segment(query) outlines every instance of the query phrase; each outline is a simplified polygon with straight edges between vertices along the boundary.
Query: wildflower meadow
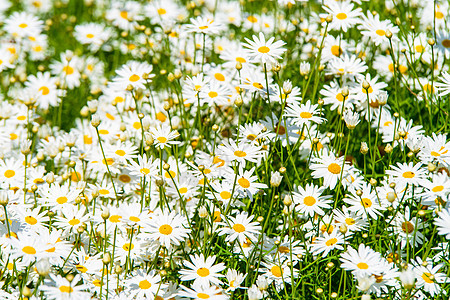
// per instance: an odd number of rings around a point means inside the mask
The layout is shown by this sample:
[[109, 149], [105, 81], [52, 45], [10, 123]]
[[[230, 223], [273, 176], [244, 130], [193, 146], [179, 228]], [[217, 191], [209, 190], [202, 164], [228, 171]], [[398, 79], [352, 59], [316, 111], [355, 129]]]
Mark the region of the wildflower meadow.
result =
[[350, 300], [389, 299], [396, 300], [449, 299], [450, 293], [450, 123], [450, 2], [446, 0], [193, 0], [0, 0], [0, 299], [122, 300], [131, 299], [174, 300], [188, 299], [235, 300], [284, 299]]

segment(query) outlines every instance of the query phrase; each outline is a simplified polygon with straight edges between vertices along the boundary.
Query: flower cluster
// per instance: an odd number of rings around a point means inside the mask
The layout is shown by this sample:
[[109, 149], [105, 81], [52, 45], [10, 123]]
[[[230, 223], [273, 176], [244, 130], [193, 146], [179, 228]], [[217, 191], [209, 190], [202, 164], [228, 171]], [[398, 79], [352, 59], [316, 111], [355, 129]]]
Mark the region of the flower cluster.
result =
[[450, 4], [444, 1], [375, 2], [353, 1], [241, 1], [217, 0], [195, 1], [102, 1], [0, 0], [0, 52], [0, 299], [9, 299], [321, 299], [443, 299], [449, 296], [450, 182], [449, 98]]

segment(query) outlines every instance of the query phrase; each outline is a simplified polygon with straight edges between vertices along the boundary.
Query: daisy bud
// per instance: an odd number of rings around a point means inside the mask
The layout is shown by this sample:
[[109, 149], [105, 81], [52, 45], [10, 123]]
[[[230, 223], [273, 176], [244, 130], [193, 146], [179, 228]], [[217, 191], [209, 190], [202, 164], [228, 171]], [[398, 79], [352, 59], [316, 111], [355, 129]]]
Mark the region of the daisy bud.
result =
[[292, 82], [289, 80], [288, 80], [283, 83], [283, 92], [287, 95], [291, 93], [292, 91], [293, 85], [292, 87]]
[[326, 17], [325, 21], [328, 23], [331, 23], [333, 20], [333, 16], [334, 15], [330, 14]]
[[31, 186], [31, 190], [34, 194], [36, 192], [38, 188], [37, 185], [36, 186], [35, 184]]
[[369, 149], [366, 142], [361, 142], [361, 144], [360, 153], [364, 155], [368, 153]]
[[170, 165], [166, 163], [163, 164], [163, 168], [166, 172], [167, 171], [170, 169]]
[[115, 274], [119, 274], [122, 273], [123, 269], [120, 265], [116, 265], [114, 268], [114, 272]]
[[31, 145], [31, 141], [29, 140], [25, 140], [23, 141], [22, 142], [20, 148], [21, 153], [25, 155], [28, 155], [31, 151], [30, 149]]
[[211, 128], [215, 133], [219, 128], [220, 127], [216, 124], [214, 124]]
[[270, 178], [270, 183], [272, 187], [278, 187], [281, 183], [283, 177], [281, 175], [277, 170], [276, 172], [272, 172], [271, 179]]
[[54, 173], [53, 172], [49, 172], [46, 176], [45, 181], [46, 179], [46, 181], [49, 185], [55, 181]]
[[167, 77], [169, 81], [169, 82], [173, 82], [175, 79], [175, 77], [173, 73], [169, 73]]
[[158, 187], [162, 187], [164, 184], [164, 180], [160, 177], [158, 176], [155, 181], [155, 183]]
[[102, 260], [105, 265], [109, 264], [111, 261], [111, 257], [110, 253], [106, 252], [108, 253], [104, 253]]
[[429, 172], [434, 172], [436, 169], [436, 165], [432, 163], [429, 163], [427, 167]]
[[146, 145], [150, 146], [154, 143], [154, 139], [151, 133], [147, 132], [144, 132], [144, 136]]
[[375, 178], [371, 178], [369, 182], [370, 182], [370, 183], [374, 188], [377, 184], [377, 180]]
[[334, 299], [338, 297], [338, 293], [334, 292], [332, 292], [330, 296], [331, 296], [332, 299]]
[[280, 173], [282, 174], [286, 173], [286, 168], [284, 167], [280, 167], [279, 170]]
[[409, 268], [406, 269], [401, 272], [400, 273], [399, 278], [402, 284], [405, 289], [410, 290], [415, 286], [415, 282], [416, 278], [414, 271]]
[[0, 205], [5, 206], [7, 205], [9, 201], [7, 193], [3, 191], [1, 191], [0, 194]]
[[389, 184], [389, 186], [392, 190], [393, 189], [396, 187], [396, 183], [394, 182], [393, 182]]
[[361, 296], [361, 300], [370, 300], [371, 299], [371, 295], [369, 294], [364, 294]]
[[264, 217], [263, 216], [259, 216], [257, 219], [257, 223], [258, 222], [260, 223], [264, 221]]
[[317, 294], [322, 294], [324, 290], [321, 288], [317, 288], [316, 291]]
[[385, 152], [389, 154], [390, 153], [392, 152], [393, 148], [390, 144], [387, 144], [384, 149]]
[[386, 38], [391, 39], [393, 35], [391, 31], [388, 29], [385, 31], [385, 34]]
[[128, 91], [132, 91], [133, 89], [133, 85], [129, 84], [128, 86], [127, 84], [126, 90]]
[[45, 156], [43, 152], [41, 151], [39, 151], [36, 156], [36, 158], [39, 162], [44, 160], [45, 158]]
[[303, 76], [305, 76], [309, 74], [311, 67], [309, 62], [301, 62], [300, 65], [300, 74]]
[[28, 298], [29, 297], [33, 294], [32, 293], [30, 289], [26, 286], [24, 286], [22, 290], [22, 295]]
[[182, 73], [180, 69], [175, 69], [174, 71], [174, 75], [176, 79], [180, 79], [182, 77]]
[[292, 204], [292, 199], [290, 195], [286, 195], [284, 198], [283, 203], [284, 205], [289, 206]]
[[243, 104], [242, 96], [241, 98], [240, 95], [238, 95], [235, 100], [234, 103], [238, 108], [242, 106]]
[[199, 217], [202, 218], [206, 218], [208, 216], [208, 212], [206, 208], [207, 207], [201, 206], [198, 211]]
[[396, 112], [392, 115], [396, 118], [399, 118], [399, 114], [400, 113]]
[[339, 230], [342, 234], [346, 234], [348, 230], [348, 226], [347, 228], [346, 224], [341, 224], [339, 228]]
[[362, 291], [364, 292], [368, 290], [372, 285], [372, 284], [376, 282], [376, 281], [375, 277], [371, 276], [369, 277], [359, 277], [358, 279], [358, 283], [357, 288]]
[[103, 220], [107, 220], [110, 216], [110, 213], [109, 208], [105, 207], [106, 208], [103, 208], [101, 215], [101, 216]]
[[333, 268], [334, 267], [334, 263], [333, 262], [329, 262], [328, 264], [327, 262], [327, 267], [329, 268]]
[[393, 192], [388, 192], [387, 195], [387, 200], [391, 203], [393, 203], [394, 202], [396, 198], [396, 194]]
[[97, 114], [93, 114], [95, 115], [92, 115], [91, 121], [91, 125], [96, 128], [100, 125], [101, 121], [100, 116]]
[[362, 88], [367, 91], [370, 87], [370, 83], [368, 81], [364, 80], [363, 80], [362, 84]]
[[143, 129], [146, 130], [148, 130], [150, 128], [151, 124], [151, 120], [149, 116], [145, 116], [142, 120]]
[[358, 189], [357, 191], [356, 189], [356, 195], [359, 197], [361, 197], [363, 193], [362, 190]]
[[242, 63], [238, 61], [235, 66], [236, 70], [240, 71], [243, 67]]
[[341, 91], [342, 96], [345, 98], [349, 95], [349, 90], [348, 86], [344, 86]]
[[388, 93], [385, 91], [381, 91], [378, 96], [378, 97], [377, 101], [379, 105], [384, 106], [387, 102], [388, 97]]
[[324, 105], [324, 100], [320, 98], [319, 98], [317, 103], [319, 103], [317, 104], [321, 106]]
[[284, 206], [283, 211], [283, 215], [288, 216], [290, 214], [289, 207], [288, 206]]
[[272, 71], [275, 72], [279, 72], [281, 70], [281, 66], [278, 62], [272, 67]]
[[92, 100], [87, 102], [87, 106], [91, 114], [92, 112], [92, 114], [96, 113], [96, 112], [98, 108], [99, 103], [98, 100]]
[[353, 112], [349, 110], [347, 110], [346, 112], [345, 110], [343, 117], [346, 124], [347, 128], [351, 130], [355, 129], [355, 128], [360, 121], [359, 118], [359, 114]]
[[263, 294], [258, 288], [256, 285], [251, 285], [253, 286], [248, 289], [248, 299], [251, 300], [258, 300], [263, 298]]
[[268, 286], [269, 284], [266, 278], [261, 276], [259, 276], [256, 281], [256, 285], [258, 286], [259, 290], [263, 291], [268, 289]]
[[72, 282], [74, 278], [74, 275], [72, 274], [68, 274], [67, 273], [66, 278], [69, 282]]
[[428, 38], [428, 43], [430, 46], [434, 46], [435, 44], [435, 40], [431, 38], [429, 40]]
[[418, 214], [420, 217], [424, 217], [426, 215], [426, 211], [422, 210], [420, 210], [419, 209]]
[[81, 226], [77, 228], [77, 232], [78, 234], [82, 234], [83, 233], [85, 229]]

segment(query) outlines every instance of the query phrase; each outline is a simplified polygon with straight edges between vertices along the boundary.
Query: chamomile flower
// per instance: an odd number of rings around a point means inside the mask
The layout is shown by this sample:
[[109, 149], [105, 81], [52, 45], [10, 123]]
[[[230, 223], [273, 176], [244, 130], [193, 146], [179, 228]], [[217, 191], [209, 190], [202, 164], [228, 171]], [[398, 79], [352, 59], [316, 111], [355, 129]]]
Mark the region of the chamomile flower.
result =
[[392, 176], [395, 181], [401, 184], [406, 184], [414, 186], [420, 186], [424, 180], [425, 171], [422, 167], [422, 163], [413, 164], [413, 162], [409, 162], [408, 164], [398, 162], [396, 166], [391, 166], [391, 170], [387, 170], [385, 174]]
[[304, 187], [299, 187], [297, 192], [293, 192], [292, 197], [293, 202], [297, 211], [302, 214], [312, 217], [316, 214], [323, 216], [324, 214], [324, 209], [328, 209], [332, 206], [328, 205], [333, 201], [330, 200], [331, 196], [329, 195], [322, 195], [325, 189], [326, 188], [316, 186], [312, 184], [309, 184]]
[[249, 170], [244, 170], [241, 166], [237, 175], [236, 187], [236, 191], [240, 192], [244, 197], [247, 196], [253, 199], [253, 195], [257, 193], [258, 191], [262, 189], [267, 188], [267, 185], [263, 183], [255, 182], [258, 178], [254, 175], [255, 167]]
[[369, 247], [364, 245], [365, 244], [360, 244], [358, 250], [356, 250], [352, 247], [347, 248], [347, 251], [342, 254], [340, 260], [342, 263], [340, 267], [348, 271], [352, 271], [352, 274], [356, 276], [369, 276], [374, 274], [379, 275], [383, 269], [380, 269], [381, 259], [382, 261], [381, 255], [373, 250]]
[[230, 242], [237, 240], [241, 243], [247, 241], [247, 238], [253, 241], [256, 241], [262, 227], [255, 222], [251, 222], [254, 217], [253, 215], [249, 216], [245, 211], [236, 215], [235, 217], [231, 216], [226, 217], [228, 222], [222, 222], [223, 227], [219, 229], [219, 235], [227, 235], [225, 241]]
[[148, 227], [144, 230], [148, 233], [148, 239], [156, 240], [170, 250], [172, 246], [176, 246], [178, 245], [187, 238], [190, 231], [190, 229], [186, 228], [187, 220], [185, 217], [173, 211], [171, 212], [163, 212], [153, 215]]
[[447, 208], [437, 213], [438, 216], [434, 219], [434, 224], [436, 225], [438, 232], [439, 235], [441, 235], [445, 236], [447, 240], [450, 240], [450, 208]]
[[117, 76], [114, 78], [113, 83], [114, 87], [118, 90], [126, 90], [128, 86], [130, 86], [136, 89], [137, 88], [145, 89], [145, 85], [152, 77], [152, 73], [153, 67], [147, 63], [140, 63], [135, 61], [131, 61], [124, 65], [116, 71]]
[[330, 251], [335, 250], [333, 249], [343, 250], [344, 236], [337, 230], [335, 230], [329, 234], [328, 232], [324, 232], [322, 236], [316, 237], [310, 245], [310, 249], [313, 254], [316, 255], [322, 254], [322, 257], [326, 257]]
[[203, 254], [198, 255], [196, 254], [190, 257], [191, 261], [185, 260], [184, 264], [186, 268], [179, 271], [181, 275], [180, 280], [183, 281], [189, 281], [194, 280], [193, 285], [199, 285], [203, 287], [207, 287], [211, 284], [221, 285], [219, 278], [225, 276], [219, 273], [225, 269], [225, 265], [222, 263], [215, 263], [216, 260], [216, 256], [210, 256], [205, 259]]
[[293, 103], [286, 108], [284, 116], [292, 119], [293, 123], [300, 127], [305, 124], [306, 125], [313, 123], [320, 124], [327, 119], [320, 117], [320, 113], [317, 108], [319, 104], [312, 104], [309, 99], [305, 104], [301, 104]]
[[351, 189], [350, 192], [343, 200], [350, 205], [349, 209], [365, 219], [370, 217], [374, 219], [377, 219], [383, 209], [381, 202], [378, 198], [376, 193], [369, 184], [365, 183], [364, 182], [362, 190], [357, 190]]
[[192, 17], [190, 20], [191, 24], [186, 24], [185, 26], [186, 32], [190, 33], [190, 32], [206, 34], [209, 35], [218, 34], [221, 29], [222, 29], [222, 25], [218, 23], [213, 19], [200, 16], [194, 19]]
[[331, 189], [333, 189], [341, 178], [341, 172], [344, 176], [346, 175], [347, 165], [344, 161], [344, 157], [336, 157], [333, 153], [325, 153], [320, 157], [313, 158], [310, 167], [311, 170], [313, 170], [312, 174], [313, 178], [323, 178], [324, 182], [323, 183], [324, 187], [328, 187]]
[[43, 291], [47, 299], [53, 299], [57, 300], [61, 299], [68, 300], [81, 300], [85, 299], [91, 295], [87, 292], [88, 286], [84, 284], [78, 284], [81, 280], [81, 276], [76, 274], [70, 282], [65, 278], [58, 275], [50, 274], [50, 279], [45, 279], [45, 284], [38, 288]]
[[156, 127], [151, 127], [150, 132], [154, 138], [155, 146], [156, 147], [163, 149], [166, 147], [170, 147], [172, 145], [176, 145], [182, 143], [174, 140], [179, 137], [179, 133], [175, 130], [171, 130], [170, 126], [166, 124], [161, 124], [160, 126]]
[[253, 40], [246, 38], [245, 39], [247, 43], [243, 43], [243, 46], [249, 49], [248, 51], [250, 56], [254, 59], [263, 63], [272, 63], [274, 64], [278, 61], [275, 59], [281, 59], [281, 55], [287, 50], [281, 47], [286, 43], [282, 41], [278, 41], [274, 42], [275, 38], [273, 37], [266, 41], [264, 34], [261, 31], [258, 38], [256, 35], [253, 35]]
[[245, 165], [246, 160], [247, 161], [256, 163], [265, 153], [258, 147], [252, 144], [243, 141], [238, 144], [233, 140], [228, 141], [223, 141], [223, 145], [218, 145], [218, 154], [225, 158], [230, 162], [235, 161]]
[[[352, 27], [360, 22], [360, 17], [362, 14], [361, 9], [359, 8], [354, 9], [354, 4], [349, 1], [336, 2], [334, 1], [328, 1], [327, 6], [323, 6], [323, 9], [328, 13], [333, 15], [333, 19], [328, 26], [328, 30], [329, 29], [341, 30], [345, 32]], [[321, 16], [326, 17], [326, 14]]]

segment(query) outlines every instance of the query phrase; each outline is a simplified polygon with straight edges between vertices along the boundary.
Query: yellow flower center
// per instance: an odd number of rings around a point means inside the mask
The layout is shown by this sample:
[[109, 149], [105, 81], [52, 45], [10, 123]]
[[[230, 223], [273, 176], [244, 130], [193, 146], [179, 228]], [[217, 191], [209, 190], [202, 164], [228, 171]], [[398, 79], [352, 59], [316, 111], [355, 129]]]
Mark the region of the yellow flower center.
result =
[[4, 176], [7, 178], [10, 178], [14, 176], [15, 175], [15, 171], [13, 170], [7, 170], [4, 172]]
[[130, 216], [129, 219], [130, 221], [135, 222], [139, 222], [140, 220], [141, 219], [135, 216]]
[[315, 198], [311, 196], [308, 196], [304, 198], [304, 204], [308, 206], [312, 206], [316, 203], [316, 199]]
[[283, 272], [282, 273], [282, 269], [278, 266], [273, 266], [270, 270], [272, 274], [276, 277], [281, 277]]
[[74, 69], [70, 66], [66, 66], [64, 67], [63, 68], [63, 72], [64, 72], [68, 75], [70, 75], [74, 73]]
[[34, 248], [30, 246], [26, 246], [22, 248], [22, 251], [27, 254], [33, 255], [37, 253], [36, 252], [35, 248]]
[[148, 289], [152, 286], [150, 282], [147, 280], [143, 280], [139, 282], [139, 288], [144, 289]]
[[25, 222], [31, 225], [35, 225], [37, 223], [37, 219], [31, 216], [26, 216], [25, 218]]
[[384, 30], [380, 29], [378, 29], [377, 31], [376, 29], [376, 34], [380, 36], [385, 36], [386, 32]]
[[129, 81], [134, 82], [138, 81], [140, 78], [138, 75], [134, 74], [129, 77]]
[[63, 285], [64, 286], [60, 286], [59, 288], [60, 292], [65, 293], [71, 293], [73, 292], [73, 288], [72, 287]]
[[245, 179], [247, 178], [241, 177], [238, 181], [238, 183], [241, 187], [245, 188], [249, 188], [250, 186], [250, 184], [249, 180]]
[[19, 23], [19, 27], [23, 29], [29, 26], [25, 23], [21, 23], [20, 25]]
[[166, 143], [167, 142], [167, 138], [165, 137], [158, 137], [157, 140], [161, 143]]
[[110, 215], [109, 221], [113, 223], [117, 223], [120, 222], [120, 221], [122, 217], [123, 216], [117, 215], [112, 215], [111, 217]]
[[371, 207], [372, 205], [372, 201], [368, 198], [363, 198], [361, 199], [361, 203], [364, 207], [368, 208], [366, 207]]
[[123, 150], [122, 150], [118, 149], [120, 150], [115, 151], [116, 154], [120, 156], [123, 156], [127, 153]]
[[245, 227], [241, 224], [234, 224], [233, 226], [233, 230], [236, 232], [240, 233], [245, 231]]
[[440, 185], [442, 186], [437, 186], [432, 189], [433, 192], [441, 192], [444, 188], [444, 186]]
[[357, 264], [357, 267], [360, 269], [368, 269], [369, 267], [366, 263], [362, 262], [361, 262]]
[[203, 293], [198, 293], [197, 296], [198, 298], [203, 299], [208, 299], [211, 297], [207, 294]]
[[37, 90], [42, 92], [42, 95], [48, 95], [50, 91], [48, 87], [44, 86], [41, 87]]
[[81, 221], [75, 218], [74, 218], [68, 222], [71, 226], [74, 226], [79, 224], [80, 222]]
[[223, 191], [220, 193], [220, 197], [223, 199], [229, 199], [231, 197], [231, 193], [227, 191]]
[[415, 173], [414, 173], [410, 171], [407, 171], [403, 173], [403, 177], [406, 178], [411, 179], [409, 178], [413, 178], [415, 177]]
[[422, 278], [425, 282], [430, 284], [433, 283], [433, 282], [434, 281], [429, 278], [433, 275], [432, 274], [428, 272], [424, 272], [421, 277], [422, 277]]
[[218, 93], [214, 91], [210, 91], [208, 94], [208, 95], [210, 98], [214, 98], [218, 96]]
[[352, 218], [346, 218], [345, 221], [346, 224], [349, 225], [353, 225], [357, 222]]
[[246, 63], [246, 60], [242, 57], [236, 57], [236, 61], [242, 63]]
[[332, 238], [328, 240], [327, 240], [325, 244], [327, 245], [325, 246], [331, 246], [337, 243], [337, 239], [336, 238]]
[[63, 204], [67, 202], [68, 202], [68, 198], [64, 196], [60, 196], [62, 197], [58, 197], [56, 200], [57, 203], [59, 204]]
[[342, 48], [338, 45], [333, 45], [331, 48], [331, 53], [335, 56], [339, 57], [343, 52]]
[[94, 38], [94, 35], [90, 33], [89, 33], [85, 35], [87, 36], [86, 37], [90, 39]]
[[341, 170], [341, 168], [338, 164], [334, 163], [331, 163], [328, 167], [328, 171], [333, 174], [340, 174]]
[[238, 157], [243, 157], [247, 156], [246, 152], [238, 150], [234, 152], [234, 155]]
[[170, 225], [166, 224], [161, 226], [160, 225], [159, 231], [161, 234], [168, 235], [172, 233], [173, 229]]
[[199, 268], [197, 271], [197, 274], [202, 277], [205, 277], [209, 275], [210, 273], [210, 272], [207, 268], [201, 267], [203, 268]]
[[336, 16], [337, 19], [342, 20], [346, 19], [347, 17], [347, 15], [346, 14], [341, 12], [342, 13], [338, 13]]
[[413, 232], [414, 230], [414, 226], [411, 222], [407, 221], [406, 221], [402, 223], [402, 229], [405, 233], [409, 233], [408, 234]]
[[214, 76], [216, 80], [221, 81], [225, 81], [225, 76], [219, 73], [216, 73]]
[[161, 8], [157, 9], [157, 11], [159, 15], [163, 15], [167, 13], [167, 12], [164, 8]]
[[266, 46], [263, 46], [258, 48], [258, 52], [264, 53], [268, 53], [270, 50], [271, 49]]
[[312, 114], [309, 112], [301, 112], [300, 115], [301, 118], [308, 119], [312, 117]]

